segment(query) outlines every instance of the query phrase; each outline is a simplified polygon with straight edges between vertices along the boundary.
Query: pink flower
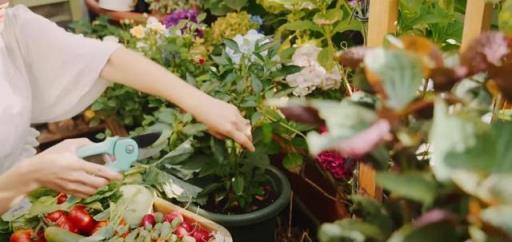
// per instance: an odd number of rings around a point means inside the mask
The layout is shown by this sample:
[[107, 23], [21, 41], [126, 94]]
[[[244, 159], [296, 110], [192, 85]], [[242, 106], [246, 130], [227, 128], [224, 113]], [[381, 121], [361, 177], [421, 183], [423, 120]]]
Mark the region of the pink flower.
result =
[[321, 152], [317, 157], [316, 161], [326, 170], [330, 173], [337, 179], [348, 179], [352, 177], [355, 166], [355, 162], [350, 159], [346, 159], [336, 152], [330, 151]]

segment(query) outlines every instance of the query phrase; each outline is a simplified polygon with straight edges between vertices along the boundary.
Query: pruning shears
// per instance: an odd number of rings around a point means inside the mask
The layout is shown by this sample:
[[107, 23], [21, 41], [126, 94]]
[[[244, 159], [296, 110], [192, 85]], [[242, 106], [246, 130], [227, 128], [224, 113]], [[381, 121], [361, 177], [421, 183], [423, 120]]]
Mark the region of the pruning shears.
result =
[[144, 159], [149, 157], [154, 151], [152, 153], [144, 149], [152, 146], [161, 136], [161, 132], [155, 132], [127, 138], [121, 137], [111, 137], [102, 142], [86, 146], [79, 149], [77, 154], [79, 157], [95, 163], [102, 164], [116, 172], [123, 172], [128, 170], [135, 161]]

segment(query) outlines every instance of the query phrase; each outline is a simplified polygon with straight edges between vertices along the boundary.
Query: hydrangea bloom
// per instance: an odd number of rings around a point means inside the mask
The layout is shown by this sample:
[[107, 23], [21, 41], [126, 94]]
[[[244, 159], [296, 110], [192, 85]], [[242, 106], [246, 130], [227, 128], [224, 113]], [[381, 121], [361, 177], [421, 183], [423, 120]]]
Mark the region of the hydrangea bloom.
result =
[[286, 80], [290, 86], [295, 88], [293, 93], [298, 96], [306, 96], [318, 88], [325, 90], [339, 88], [341, 81], [341, 74], [335, 69], [329, 72], [317, 62], [318, 55], [321, 49], [311, 44], [307, 44], [296, 50], [296, 51], [292, 58], [293, 64], [302, 67], [302, 71], [288, 76]]
[[[239, 34], [232, 39], [239, 45], [240, 52], [237, 52], [231, 48], [227, 48], [226, 51], [227, 55], [231, 58], [234, 63], [239, 64], [241, 59], [242, 55], [252, 55], [255, 50], [256, 45], [260, 40], [262, 45], [270, 40], [261, 40], [265, 38], [265, 35], [259, 33], [255, 30], [250, 30], [243, 36]], [[264, 55], [267, 53], [261, 53]]]

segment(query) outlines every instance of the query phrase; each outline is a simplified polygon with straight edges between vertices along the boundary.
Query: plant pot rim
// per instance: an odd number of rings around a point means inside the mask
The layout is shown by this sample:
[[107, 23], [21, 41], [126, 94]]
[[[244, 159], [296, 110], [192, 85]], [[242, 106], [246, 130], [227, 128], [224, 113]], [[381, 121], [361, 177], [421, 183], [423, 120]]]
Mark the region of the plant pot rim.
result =
[[273, 166], [269, 166], [266, 171], [278, 187], [278, 198], [273, 203], [266, 207], [246, 214], [225, 214], [210, 212], [203, 209], [195, 205], [191, 205], [186, 209], [228, 227], [238, 227], [255, 224], [265, 221], [274, 217], [280, 213], [289, 203], [289, 199], [291, 194], [291, 186], [286, 176], [275, 167]]

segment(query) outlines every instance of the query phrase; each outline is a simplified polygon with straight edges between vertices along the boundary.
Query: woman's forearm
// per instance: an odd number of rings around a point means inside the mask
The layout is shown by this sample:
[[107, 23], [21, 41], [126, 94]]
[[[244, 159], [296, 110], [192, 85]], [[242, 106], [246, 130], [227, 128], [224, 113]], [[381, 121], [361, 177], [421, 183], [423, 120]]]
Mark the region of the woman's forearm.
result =
[[30, 179], [32, 174], [28, 174], [27, 170], [22, 166], [18, 166], [14, 168], [1, 175], [0, 176], [0, 214], [4, 213], [10, 208], [18, 202], [27, 194], [36, 188], [34, 183]]
[[239, 110], [234, 106], [225, 102], [216, 99], [206, 94], [185, 82], [178, 77], [156, 63], [133, 51], [121, 47], [113, 53], [108, 62], [102, 71], [101, 76], [104, 79], [122, 84], [136, 89], [149, 94], [159, 96], [175, 104], [193, 115], [198, 121], [203, 123], [207, 126], [210, 133], [219, 138], [229, 137], [242, 145], [247, 149], [251, 151], [255, 150], [252, 140], [251, 128], [250, 121], [244, 119]]
[[210, 97], [182, 80], [159, 65], [155, 63], [136, 52], [121, 47], [114, 52], [101, 73], [101, 78], [122, 84], [152, 95], [159, 96], [175, 104], [188, 111], [196, 109], [198, 105], [201, 105], [201, 101], [205, 101]]

